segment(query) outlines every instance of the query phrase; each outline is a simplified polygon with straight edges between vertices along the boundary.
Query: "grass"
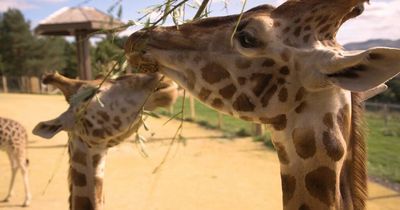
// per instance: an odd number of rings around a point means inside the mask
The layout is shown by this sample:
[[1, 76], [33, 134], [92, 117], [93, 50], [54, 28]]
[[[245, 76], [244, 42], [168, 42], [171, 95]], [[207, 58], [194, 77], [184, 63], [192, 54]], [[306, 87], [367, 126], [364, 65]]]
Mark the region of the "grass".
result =
[[390, 180], [395, 182], [400, 183], [400, 114], [393, 115], [387, 126], [384, 125], [383, 117], [375, 113], [367, 113], [367, 117], [368, 129], [369, 129], [367, 142], [368, 144], [368, 170], [371, 175], [376, 176]]
[[[375, 113], [367, 112], [366, 117], [368, 128], [368, 136], [367, 140], [368, 150], [368, 169], [370, 175], [386, 179], [395, 182], [400, 183], [400, 113], [391, 115], [391, 120], [390, 118], [386, 127], [382, 115]], [[195, 122], [204, 127], [211, 129], [218, 129], [218, 113], [197, 101], [195, 102], [196, 120], [190, 119], [189, 99], [186, 99], [184, 114], [186, 120]], [[225, 115], [224, 114], [222, 127], [220, 129], [225, 133], [227, 137], [250, 136], [251, 134], [251, 123]], [[262, 136], [253, 137], [255, 141], [263, 141], [266, 146], [270, 148], [273, 148], [268, 132]], [[181, 112], [182, 99], [178, 101], [174, 106], [174, 113]], [[159, 109], [157, 112], [165, 115], [172, 116], [166, 109]]]
[[[184, 114], [185, 120], [190, 121], [194, 121], [201, 125], [201, 126], [205, 127], [209, 129], [221, 129], [225, 133], [227, 137], [233, 137], [237, 136], [244, 137], [251, 135], [251, 123], [225, 115], [222, 116], [222, 123], [221, 128], [218, 128], [218, 112], [208, 107], [201, 103], [196, 100], [195, 105], [196, 115], [195, 120], [190, 118], [189, 99], [185, 99], [185, 107]], [[174, 114], [171, 115], [166, 109], [161, 109], [157, 110], [157, 113], [169, 116], [172, 116], [181, 111], [182, 104], [182, 100], [178, 99], [174, 106]]]

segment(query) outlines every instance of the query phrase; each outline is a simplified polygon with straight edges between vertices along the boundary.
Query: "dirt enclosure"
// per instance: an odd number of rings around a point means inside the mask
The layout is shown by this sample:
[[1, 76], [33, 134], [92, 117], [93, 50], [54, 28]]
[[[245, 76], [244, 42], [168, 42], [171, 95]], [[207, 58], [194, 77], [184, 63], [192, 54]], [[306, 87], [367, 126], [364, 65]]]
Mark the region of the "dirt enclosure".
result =
[[[165, 118], [160, 119], [150, 119], [147, 123], [152, 130], [147, 132], [143, 130], [139, 132], [150, 141], [145, 145], [149, 158], [141, 156], [138, 147], [131, 142], [127, 142], [111, 150], [107, 158], [105, 184], [106, 209], [112, 210], [250, 210], [281, 209], [281, 192], [278, 160], [274, 153], [259, 143], [252, 142], [251, 139], [240, 139], [230, 140], [222, 138], [222, 132], [207, 130], [189, 122], [184, 124], [183, 134], [187, 139], [186, 145], [175, 143], [170, 156], [161, 170], [154, 174], [152, 172], [162, 160], [168, 148], [172, 136], [178, 126], [178, 121], [173, 121], [164, 126]], [[30, 179], [33, 198], [31, 208], [20, 208], [24, 198], [21, 174], [17, 175], [15, 190], [15, 195], [9, 203], [0, 203], [0, 209], [8, 209], [57, 210], [68, 209], [67, 173], [66, 134], [61, 133], [51, 140], [45, 140], [30, 134], [29, 139]], [[53, 119], [68, 107], [61, 96], [24, 95], [20, 94], [0, 94], [0, 116], [11, 118], [20, 121], [30, 132], [38, 121]], [[368, 209], [375, 210], [395, 210], [400, 208], [400, 194], [374, 183], [370, 183], [370, 198], [368, 202]], [[9, 163], [5, 153], [0, 152], [0, 200], [5, 196], [8, 188], [10, 173]], [[54, 178], [45, 191], [48, 181], [54, 174]]]

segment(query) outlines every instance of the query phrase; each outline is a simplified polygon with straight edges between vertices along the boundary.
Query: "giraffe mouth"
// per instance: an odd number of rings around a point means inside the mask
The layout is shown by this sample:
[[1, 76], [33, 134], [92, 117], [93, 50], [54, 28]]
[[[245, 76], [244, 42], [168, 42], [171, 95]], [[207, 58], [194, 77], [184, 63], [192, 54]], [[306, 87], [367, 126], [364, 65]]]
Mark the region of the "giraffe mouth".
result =
[[159, 71], [159, 64], [149, 56], [148, 56], [146, 52], [140, 52], [132, 51], [134, 52], [127, 53], [127, 59], [129, 63], [134, 69], [135, 72], [146, 73], [155, 73]]
[[125, 49], [126, 57], [129, 63], [137, 72], [146, 73], [154, 73], [159, 71], [159, 65], [157, 61], [152, 58], [147, 51], [148, 47], [148, 39], [149, 37], [147, 31], [139, 31], [132, 34], [128, 39], [125, 44]]

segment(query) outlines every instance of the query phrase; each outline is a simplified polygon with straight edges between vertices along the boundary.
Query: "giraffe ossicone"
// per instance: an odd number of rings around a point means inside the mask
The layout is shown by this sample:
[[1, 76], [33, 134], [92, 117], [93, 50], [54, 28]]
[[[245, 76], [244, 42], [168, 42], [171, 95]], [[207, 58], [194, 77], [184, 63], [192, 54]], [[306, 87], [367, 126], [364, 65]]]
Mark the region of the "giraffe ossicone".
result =
[[69, 201], [71, 210], [91, 209], [96, 210], [104, 209], [103, 177], [108, 148], [115, 146], [119, 144], [137, 131], [142, 124], [142, 109], [152, 110], [158, 107], [166, 107], [171, 105], [176, 101], [178, 94], [178, 86], [172, 81], [164, 78], [159, 74], [135, 74], [122, 76], [114, 80], [107, 80], [99, 88], [98, 85], [103, 81], [99, 80], [90, 81], [70, 79], [55, 73], [45, 77], [43, 82], [55, 86], [61, 90], [69, 104], [69, 109], [53, 120], [41, 122], [34, 128], [33, 134], [49, 139], [61, 131], [66, 131], [69, 137], [68, 144], [70, 161], [69, 176], [70, 192]]
[[24, 202], [22, 206], [26, 207], [30, 205], [32, 197], [31, 195], [29, 183], [29, 160], [27, 156], [27, 152], [28, 136], [26, 130], [23, 125], [16, 121], [6, 118], [0, 117], [0, 150], [5, 151], [9, 159], [11, 168], [11, 178], [9, 187], [7, 195], [3, 202], [8, 202], [11, 198], [13, 196], [15, 179], [17, 173], [19, 169], [22, 173], [25, 191], [25, 198]]
[[366, 0], [290, 0], [276, 8], [268, 5], [258, 6], [244, 13], [235, 32], [239, 15], [207, 18], [175, 27], [156, 27], [139, 31], [131, 35], [125, 45], [128, 60], [132, 66], [162, 73], [174, 80], [204, 103], [222, 112], [250, 121], [270, 125], [271, 135], [280, 160], [284, 209], [364, 209], [367, 195], [366, 155], [364, 138], [361, 123], [361, 102], [366, 99], [385, 90], [384, 83], [400, 73], [400, 50], [389, 48], [374, 48], [363, 51], [345, 51], [336, 41], [336, 33], [343, 23], [361, 14]]

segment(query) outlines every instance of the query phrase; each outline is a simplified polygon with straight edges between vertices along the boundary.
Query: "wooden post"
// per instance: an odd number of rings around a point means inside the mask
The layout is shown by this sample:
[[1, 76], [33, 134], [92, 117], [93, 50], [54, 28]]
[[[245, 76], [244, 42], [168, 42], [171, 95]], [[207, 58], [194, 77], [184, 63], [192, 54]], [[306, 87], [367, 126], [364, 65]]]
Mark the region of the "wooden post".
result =
[[87, 80], [92, 79], [91, 65], [90, 54], [90, 46], [89, 39], [86, 33], [85, 32], [79, 33], [79, 31], [76, 35], [77, 53], [78, 68], [79, 74], [79, 78], [82, 79]]
[[259, 136], [263, 135], [263, 128], [262, 124], [253, 124], [253, 135], [255, 136]]
[[3, 91], [4, 93], [8, 93], [8, 87], [7, 80], [6, 76], [3, 75], [2, 77]]
[[219, 112], [218, 113], [218, 125], [217, 125], [219, 129], [221, 129], [223, 125], [223, 114]]
[[190, 95], [189, 97], [190, 109], [190, 115], [191, 119], [195, 120], [196, 115], [195, 108], [195, 101], [194, 97]]
[[383, 107], [383, 113], [384, 121], [385, 131], [388, 127], [389, 115], [389, 109], [387, 104], [384, 104]]

